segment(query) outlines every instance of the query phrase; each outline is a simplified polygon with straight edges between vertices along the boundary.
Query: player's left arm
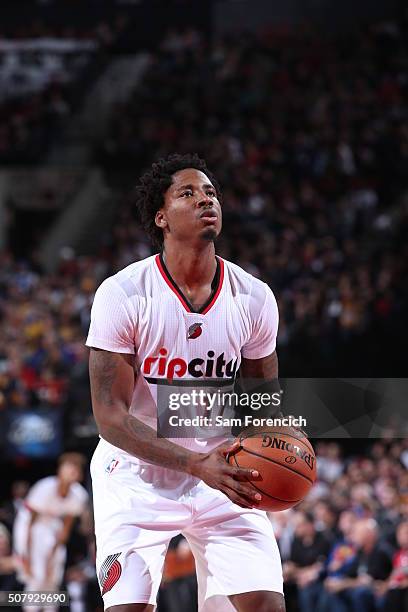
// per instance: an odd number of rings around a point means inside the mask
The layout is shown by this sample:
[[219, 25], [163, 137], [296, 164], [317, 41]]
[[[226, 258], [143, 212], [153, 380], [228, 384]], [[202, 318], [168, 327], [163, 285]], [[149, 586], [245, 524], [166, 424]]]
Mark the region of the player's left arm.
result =
[[56, 540], [49, 557], [52, 557], [59, 546], [66, 544], [68, 540], [71, 533], [75, 518], [75, 515], [65, 515], [63, 519], [63, 524], [60, 530], [57, 534]]
[[240, 377], [242, 389], [250, 395], [257, 394], [256, 397], [260, 394], [267, 394], [270, 398], [270, 406], [265, 406], [265, 410], [258, 411], [257, 416], [268, 417], [275, 417], [281, 415], [281, 407], [280, 403], [281, 397], [281, 391], [278, 376], [278, 357], [275, 349], [270, 355], [257, 359], [252, 359], [242, 358], [240, 370]]
[[66, 544], [68, 540], [71, 533], [75, 518], [75, 515], [66, 515], [63, 519], [63, 524], [60, 530], [57, 534], [56, 540], [48, 556], [47, 563], [47, 568], [46, 570], [48, 578], [52, 573], [52, 569], [54, 557], [56, 551], [59, 546]]
[[60, 532], [59, 532], [57, 541], [57, 545], [62, 545], [66, 544], [68, 540], [71, 533], [75, 518], [75, 515], [66, 515], [63, 520], [63, 525]]
[[277, 381], [278, 377], [278, 359], [276, 351], [275, 349], [270, 355], [259, 359], [249, 359], [242, 357], [240, 370], [243, 381], [250, 380]]
[[[278, 359], [276, 351], [276, 340], [278, 331], [279, 319], [278, 307], [272, 291], [266, 284], [259, 281], [254, 281], [249, 306], [249, 310], [251, 325], [251, 334], [241, 350], [240, 382], [241, 388], [246, 394], [253, 395], [254, 400], [264, 394], [268, 394], [271, 399], [271, 405], [258, 412], [257, 416], [275, 417], [280, 411], [280, 387], [278, 377]], [[249, 405], [249, 413], [253, 412]]]

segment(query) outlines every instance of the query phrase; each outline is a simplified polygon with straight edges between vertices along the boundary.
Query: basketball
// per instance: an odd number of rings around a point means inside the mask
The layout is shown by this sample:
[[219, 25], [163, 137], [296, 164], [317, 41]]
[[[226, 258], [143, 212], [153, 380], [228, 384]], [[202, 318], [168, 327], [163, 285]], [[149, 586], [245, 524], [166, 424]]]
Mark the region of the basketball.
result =
[[257, 508], [268, 511], [280, 511], [293, 507], [305, 498], [315, 482], [316, 476], [316, 458], [313, 448], [305, 435], [301, 432], [289, 427], [277, 427], [258, 432], [245, 434], [236, 439], [240, 444], [240, 448], [227, 455], [227, 462], [241, 468], [252, 468], [260, 473], [258, 478], [249, 482], [262, 495], [262, 499]]

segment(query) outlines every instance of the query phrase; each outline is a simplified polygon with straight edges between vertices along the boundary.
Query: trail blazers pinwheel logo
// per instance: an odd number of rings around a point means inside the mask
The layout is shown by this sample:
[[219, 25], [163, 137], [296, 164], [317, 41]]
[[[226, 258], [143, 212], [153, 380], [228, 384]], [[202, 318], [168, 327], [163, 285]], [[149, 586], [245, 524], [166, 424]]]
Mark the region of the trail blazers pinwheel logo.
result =
[[121, 553], [116, 553], [108, 556], [102, 564], [98, 576], [101, 589], [103, 595], [112, 589], [119, 579], [121, 575], [122, 571], [122, 567], [119, 561], [117, 560]]
[[189, 327], [187, 337], [189, 339], [195, 339], [199, 337], [202, 333], [202, 323], [194, 323]]

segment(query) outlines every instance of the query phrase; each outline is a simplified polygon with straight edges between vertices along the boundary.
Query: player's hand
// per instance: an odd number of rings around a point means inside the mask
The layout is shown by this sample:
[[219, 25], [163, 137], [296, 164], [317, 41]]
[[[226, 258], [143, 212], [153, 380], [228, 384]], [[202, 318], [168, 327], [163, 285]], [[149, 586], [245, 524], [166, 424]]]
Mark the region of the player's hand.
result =
[[228, 464], [226, 460], [226, 455], [231, 452], [239, 448], [239, 442], [218, 447], [208, 454], [198, 454], [191, 471], [193, 475], [199, 478], [212, 488], [222, 491], [231, 501], [244, 508], [254, 508], [262, 498], [261, 494], [255, 490], [247, 481], [255, 479], [259, 477], [259, 472], [255, 470], [235, 467]]

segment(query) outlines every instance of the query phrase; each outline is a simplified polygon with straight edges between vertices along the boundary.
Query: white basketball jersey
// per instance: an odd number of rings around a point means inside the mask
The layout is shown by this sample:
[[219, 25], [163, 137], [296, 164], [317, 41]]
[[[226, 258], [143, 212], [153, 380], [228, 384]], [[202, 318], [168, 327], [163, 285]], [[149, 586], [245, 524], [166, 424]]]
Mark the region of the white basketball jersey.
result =
[[[161, 255], [156, 255], [130, 265], [102, 283], [96, 292], [92, 309], [87, 346], [120, 353], [135, 354], [137, 377], [129, 413], [156, 429], [158, 396], [167, 387], [171, 389], [212, 388], [232, 386], [242, 358], [257, 359], [270, 355], [275, 349], [278, 326], [278, 308], [273, 294], [268, 286], [234, 264], [217, 257], [217, 268], [211, 299], [196, 313], [170, 276]], [[202, 441], [171, 438], [175, 442], [199, 452], [206, 452], [223, 440], [217, 439], [206, 442], [204, 450]]]
[[27, 531], [30, 520], [31, 511], [35, 511], [38, 515], [33, 526], [33, 530], [43, 529], [47, 532], [56, 536], [63, 525], [63, 518], [68, 515], [75, 516], [79, 516], [85, 509], [88, 499], [88, 494], [84, 487], [78, 483], [73, 483], [70, 487], [66, 496], [62, 498], [58, 491], [58, 478], [55, 476], [49, 476], [38, 481], [29, 491], [24, 503], [24, 506], [19, 509], [13, 528], [14, 540], [14, 548], [20, 554], [25, 554], [25, 549], [27, 542]]

